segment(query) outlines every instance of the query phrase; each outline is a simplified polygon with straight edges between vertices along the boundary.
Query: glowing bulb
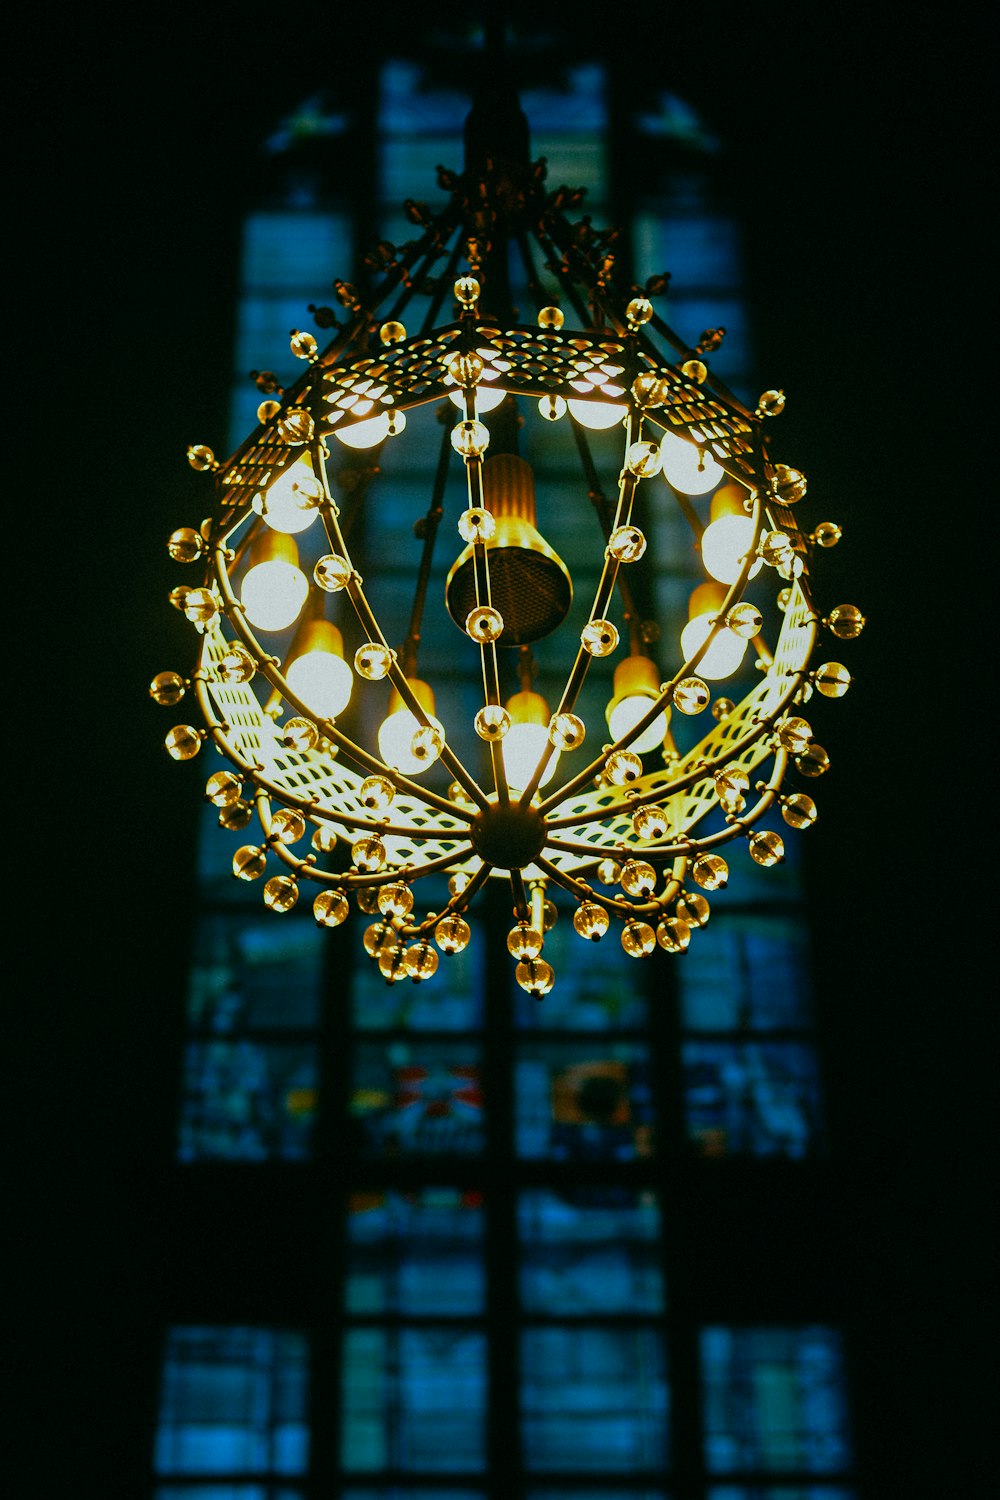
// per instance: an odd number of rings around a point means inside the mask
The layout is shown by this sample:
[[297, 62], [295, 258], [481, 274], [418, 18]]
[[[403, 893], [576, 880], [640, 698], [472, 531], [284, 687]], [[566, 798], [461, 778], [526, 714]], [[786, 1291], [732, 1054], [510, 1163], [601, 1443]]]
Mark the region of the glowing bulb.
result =
[[323, 494], [322, 488], [306, 461], [300, 460], [278, 475], [262, 496], [262, 512], [265, 523], [277, 532], [295, 534], [303, 531], [311, 525], [317, 514], [317, 505]]
[[262, 545], [251, 549], [252, 564], [244, 578], [241, 590], [241, 598], [248, 619], [258, 628], [270, 631], [280, 631], [292, 624], [304, 605], [309, 591], [308, 581], [298, 566], [297, 548], [289, 535], [273, 532], [261, 539]]
[[725, 476], [723, 470], [711, 455], [673, 433], [666, 432], [661, 442], [661, 452], [663, 460], [663, 472], [672, 488], [684, 494], [695, 495], [704, 494], [715, 488]]
[[318, 716], [334, 719], [348, 706], [353, 685], [353, 675], [343, 656], [343, 643], [340, 631], [327, 620], [311, 622], [306, 628], [299, 653], [289, 665], [285, 674], [291, 690]]
[[[744, 658], [747, 643], [723, 625], [717, 633], [699, 663], [697, 669], [701, 676], [712, 681], [725, 679], [738, 670]], [[711, 633], [715, 618], [708, 614], [700, 614], [688, 622], [681, 632], [681, 649], [686, 660], [692, 657]]]
[[[414, 740], [423, 726], [394, 689], [390, 699], [390, 710], [378, 733], [379, 753], [385, 762], [405, 775], [412, 776], [426, 770], [433, 761], [426, 755], [414, 751]], [[418, 679], [411, 679], [409, 685], [424, 711], [431, 726], [443, 738], [443, 727], [433, 714], [434, 701], [432, 691], [428, 684]]]
[[[534, 691], [522, 691], [512, 696], [506, 705], [511, 717], [511, 725], [503, 739], [502, 750], [505, 773], [509, 787], [516, 792], [523, 791], [528, 784], [549, 742], [548, 731], [550, 712], [544, 698]], [[539, 787], [547, 786], [555, 773], [559, 757], [558, 751], [551, 756], [539, 782]]]
[[568, 404], [569, 412], [581, 425], [591, 430], [605, 430], [620, 424], [628, 413], [628, 408], [623, 404], [569, 399]]
[[[652, 702], [660, 696], [660, 686], [655, 665], [650, 658], [638, 655], [626, 658], [616, 669], [614, 676], [614, 695], [606, 710], [606, 719], [611, 737], [617, 742], [630, 736], [635, 726], [649, 711]], [[668, 719], [666, 711], [656, 715], [651, 724], [634, 739], [629, 740], [628, 748], [638, 754], [646, 753], [662, 745], [667, 732]]]
[[[707, 572], [717, 581], [729, 585], [737, 581], [746, 554], [753, 548], [754, 524], [749, 516], [729, 514], [713, 520], [705, 530], [701, 539], [702, 561]], [[762, 560], [758, 557], [750, 568], [748, 577], [753, 578], [761, 570]]]
[[355, 450], [367, 449], [382, 441], [390, 433], [390, 413], [383, 412], [374, 417], [351, 425], [343, 429], [335, 429], [335, 435], [341, 443]]
[[[506, 397], [507, 391], [500, 387], [480, 384], [476, 388], [475, 396], [476, 412], [480, 415], [487, 413], [500, 405]], [[448, 393], [450, 401], [458, 408], [464, 411], [465, 407], [465, 397], [462, 391], [455, 390]]]

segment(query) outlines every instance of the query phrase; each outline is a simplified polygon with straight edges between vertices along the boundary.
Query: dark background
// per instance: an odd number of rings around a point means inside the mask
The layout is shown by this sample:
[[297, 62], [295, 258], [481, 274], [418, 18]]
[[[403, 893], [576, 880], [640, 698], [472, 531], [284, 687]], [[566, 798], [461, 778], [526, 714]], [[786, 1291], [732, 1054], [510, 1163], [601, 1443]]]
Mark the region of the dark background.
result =
[[[728, 145], [747, 226], [748, 273], [761, 377], [789, 394], [781, 456], [804, 468], [822, 511], [845, 526], [829, 575], [871, 623], [847, 659], [857, 679], [825, 737], [834, 761], [807, 849], [839, 1226], [828, 1244], [829, 1278], [847, 1309], [865, 1498], [990, 1494], [985, 1383], [994, 1345], [987, 1314], [988, 1207], [994, 1176], [988, 1024], [996, 1001], [986, 939], [995, 757], [976, 750], [994, 714], [993, 646], [981, 565], [992, 548], [990, 442], [975, 403], [975, 366], [988, 341], [990, 38], [956, 9], [884, 19], [823, 7], [712, 7], [694, 17], [669, 4], [603, 12], [592, 41], [630, 87], [669, 87], [699, 106]], [[189, 631], [164, 601], [174, 577], [163, 544], [173, 526], [199, 520], [205, 491], [183, 461], [190, 441], [223, 445], [240, 213], [261, 179], [258, 144], [286, 108], [332, 75], [349, 88], [358, 52], [401, 52], [458, 19], [389, 10], [347, 19], [337, 8], [245, 8], [224, 23], [176, 11], [42, 20], [16, 63], [17, 171], [5, 236], [24, 264], [8, 282], [10, 318], [26, 325], [11, 348], [8, 449], [27, 449], [26, 473], [9, 501], [9, 531], [25, 539], [8, 560], [9, 624], [8, 724], [17, 762], [7, 810], [7, 866], [18, 897], [6, 1008], [15, 1038], [8, 1143], [15, 1197], [7, 1229], [27, 1274], [6, 1287], [26, 1334], [12, 1383], [28, 1395], [26, 1495], [142, 1495], [165, 1255], [175, 1252], [167, 1216], [200, 767], [175, 767], [161, 751], [164, 721], [145, 693], [154, 671], [188, 664]], [[718, 1223], [720, 1275], [739, 1223]]]

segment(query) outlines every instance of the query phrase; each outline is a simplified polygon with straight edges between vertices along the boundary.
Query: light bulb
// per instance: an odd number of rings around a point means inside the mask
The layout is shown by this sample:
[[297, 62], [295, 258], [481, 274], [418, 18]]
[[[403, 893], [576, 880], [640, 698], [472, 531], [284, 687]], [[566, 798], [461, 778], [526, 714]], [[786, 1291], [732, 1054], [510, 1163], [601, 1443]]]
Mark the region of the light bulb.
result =
[[[681, 633], [681, 648], [686, 660], [694, 656], [709, 636], [725, 601], [726, 590], [723, 584], [716, 582], [707, 582], [700, 585], [692, 592], [689, 602], [689, 621]], [[740, 667], [745, 653], [747, 642], [723, 624], [699, 662], [697, 669], [701, 676], [710, 680], [718, 680], [729, 676]]]
[[[390, 698], [389, 711], [378, 732], [379, 753], [385, 762], [405, 775], [412, 776], [426, 770], [432, 762], [428, 756], [414, 753], [413, 740], [423, 725], [403, 702], [394, 688]], [[410, 679], [409, 685], [424, 711], [431, 726], [443, 737], [443, 727], [433, 714], [434, 700], [430, 685], [418, 679]]]
[[[702, 535], [701, 542], [702, 562], [707, 572], [717, 581], [729, 585], [735, 582], [739, 576], [746, 554], [753, 548], [754, 524], [750, 517], [729, 514], [711, 522]], [[758, 557], [750, 567], [748, 577], [753, 578], [760, 570], [763, 561]]]
[[353, 685], [353, 675], [343, 656], [343, 640], [338, 628], [325, 620], [311, 622], [305, 629], [298, 654], [288, 666], [285, 674], [290, 687], [315, 715], [335, 719], [348, 705]]
[[[498, 407], [506, 397], [507, 391], [501, 387], [479, 384], [476, 388], [475, 399], [477, 415], [482, 415]], [[465, 397], [464, 392], [457, 390], [448, 392], [450, 401], [458, 408], [464, 412], [465, 406]]]
[[277, 476], [264, 493], [262, 499], [262, 514], [267, 525], [276, 531], [288, 534], [295, 534], [303, 531], [311, 525], [317, 514], [317, 505], [323, 491], [308, 462], [303, 459], [296, 462]]
[[660, 447], [663, 460], [663, 472], [672, 488], [684, 494], [695, 495], [705, 494], [716, 487], [724, 477], [724, 471], [711, 455], [699, 449], [692, 443], [668, 431], [662, 439]]
[[[501, 745], [506, 778], [511, 791], [520, 792], [527, 786], [549, 742], [548, 731], [550, 712], [544, 698], [536, 692], [522, 691], [512, 696], [506, 705], [511, 717], [511, 725]], [[551, 755], [539, 782], [539, 788], [547, 785], [554, 775], [559, 758], [558, 752]]]
[[[606, 719], [611, 736], [616, 743], [630, 735], [633, 728], [648, 712], [652, 702], [660, 696], [660, 686], [656, 666], [649, 657], [635, 655], [627, 658], [616, 668], [614, 676], [614, 695], [606, 710]], [[657, 715], [649, 726], [628, 743], [628, 748], [638, 754], [646, 753], [662, 745], [667, 732], [668, 718], [665, 710]]]
[[270, 531], [250, 548], [251, 565], [242, 582], [241, 598], [247, 617], [257, 628], [270, 631], [280, 631], [293, 624], [308, 596], [309, 584], [298, 565], [297, 548], [289, 535]]
[[360, 450], [374, 446], [390, 434], [390, 414], [384, 411], [375, 416], [342, 429], [335, 429], [335, 435], [341, 443], [353, 449]]
[[581, 425], [591, 430], [605, 430], [620, 424], [628, 413], [628, 408], [624, 404], [570, 399], [568, 403], [569, 412]]

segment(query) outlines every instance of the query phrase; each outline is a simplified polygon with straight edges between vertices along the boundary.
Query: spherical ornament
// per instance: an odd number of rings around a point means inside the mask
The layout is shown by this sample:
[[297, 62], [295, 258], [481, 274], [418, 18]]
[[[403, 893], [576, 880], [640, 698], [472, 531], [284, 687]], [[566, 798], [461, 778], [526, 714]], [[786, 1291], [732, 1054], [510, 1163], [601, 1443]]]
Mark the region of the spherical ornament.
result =
[[379, 911], [377, 902], [378, 890], [374, 887], [367, 886], [359, 888], [354, 895], [357, 909], [367, 915], [373, 915]]
[[290, 446], [298, 446], [310, 442], [314, 433], [314, 423], [311, 414], [302, 408], [292, 408], [278, 421], [278, 431], [283, 440]]
[[841, 663], [829, 662], [817, 668], [813, 678], [816, 689], [822, 695], [829, 698], [840, 698], [847, 692], [852, 680], [850, 672]]
[[521, 922], [510, 930], [507, 937], [507, 947], [512, 956], [520, 960], [525, 960], [537, 958], [543, 947], [543, 935], [528, 922]]
[[362, 941], [366, 952], [370, 958], [376, 958], [384, 944], [393, 942], [395, 936], [392, 925], [379, 921], [368, 925], [363, 934]]
[[857, 607], [852, 605], [839, 605], [832, 610], [826, 623], [833, 634], [839, 639], [848, 640], [857, 638], [862, 632], [866, 623], [865, 617]]
[[562, 713], [554, 716], [549, 725], [548, 736], [551, 743], [561, 751], [571, 751], [582, 745], [585, 737], [585, 725], [579, 717], [570, 713]]
[[543, 960], [536, 959], [518, 963], [515, 974], [518, 985], [529, 994], [540, 999], [551, 990], [554, 982], [554, 972], [549, 964]]
[[169, 555], [174, 561], [182, 563], [192, 563], [202, 556], [205, 549], [204, 540], [199, 532], [190, 527], [183, 527], [175, 530], [168, 539], [167, 548]]
[[728, 880], [728, 865], [723, 857], [710, 851], [700, 855], [691, 867], [691, 874], [696, 883], [704, 889], [712, 891], [724, 888]]
[[759, 398], [755, 414], [759, 417], [773, 417], [779, 415], [784, 409], [786, 402], [785, 392], [779, 390], [773, 389], [763, 392]]
[[735, 711], [735, 703], [730, 699], [726, 697], [718, 697], [712, 704], [712, 714], [715, 719], [720, 722], [729, 717]]
[[205, 445], [197, 444], [189, 447], [186, 455], [190, 466], [197, 471], [203, 471], [210, 470], [216, 467], [216, 460], [212, 449]]
[[445, 955], [452, 956], [464, 950], [471, 938], [471, 930], [468, 923], [462, 917], [453, 914], [442, 918], [437, 924], [434, 930], [434, 940]]
[[439, 758], [445, 742], [443, 732], [432, 725], [418, 727], [411, 740], [410, 753], [421, 767], [431, 765]]
[[280, 738], [281, 746], [303, 753], [316, 747], [320, 738], [317, 726], [309, 719], [296, 715], [284, 724]]
[[384, 679], [391, 668], [394, 654], [388, 647], [376, 642], [367, 642], [355, 651], [354, 664], [357, 674], [366, 680], [375, 681]]
[[632, 751], [620, 750], [611, 754], [605, 764], [605, 775], [612, 785], [623, 786], [639, 778], [642, 774], [643, 767], [641, 758]]
[[470, 638], [478, 642], [489, 642], [497, 640], [503, 632], [504, 626], [503, 618], [499, 611], [490, 606], [479, 606], [468, 613], [465, 623], [465, 629]]
[[416, 984], [432, 977], [439, 965], [438, 953], [428, 940], [425, 939], [406, 948], [404, 954], [404, 965], [407, 973]]
[[165, 706], [175, 706], [183, 697], [186, 690], [186, 680], [174, 671], [165, 671], [156, 675], [152, 680], [149, 687], [149, 694], [158, 705]]
[[245, 828], [251, 821], [253, 810], [249, 802], [238, 800], [232, 804], [220, 808], [218, 819], [219, 824], [224, 830], [234, 832]]
[[793, 755], [800, 755], [805, 751], [812, 738], [812, 730], [808, 722], [798, 717], [792, 716], [784, 719], [776, 726], [778, 743]]
[[573, 925], [576, 932], [582, 937], [596, 942], [607, 932], [610, 921], [607, 910], [596, 902], [584, 901], [576, 909], [573, 916]]
[[363, 781], [359, 790], [359, 798], [363, 806], [372, 811], [383, 812], [390, 806], [395, 796], [395, 787], [385, 776], [376, 775], [370, 777]]
[[190, 585], [179, 585], [171, 589], [168, 595], [168, 600], [173, 607], [183, 612], [185, 607], [187, 596], [191, 593], [192, 589]]
[[669, 825], [665, 809], [659, 805], [647, 804], [636, 809], [632, 815], [632, 825], [635, 836], [645, 841], [655, 841], [664, 838]]
[[786, 505], [792, 505], [800, 501], [805, 495], [807, 491], [807, 484], [806, 477], [798, 470], [783, 464], [777, 464], [775, 468], [774, 488], [779, 499]]
[[563, 397], [552, 394], [547, 394], [539, 399], [538, 404], [539, 413], [544, 420], [551, 421], [556, 421], [565, 415], [567, 408], [567, 402]]
[[652, 896], [656, 882], [656, 873], [653, 865], [646, 861], [630, 859], [621, 868], [620, 882], [622, 889], [631, 896], [648, 898]]
[[689, 947], [691, 936], [691, 929], [687, 922], [678, 916], [663, 919], [656, 927], [656, 941], [665, 951], [673, 953], [683, 953]]
[[490, 438], [489, 430], [484, 424], [476, 420], [462, 420], [451, 431], [451, 445], [457, 453], [466, 458], [481, 456], [488, 446]]
[[596, 872], [598, 880], [605, 885], [617, 885], [621, 879], [622, 867], [615, 859], [605, 858], [598, 863]]
[[317, 341], [311, 333], [293, 329], [290, 339], [290, 348], [293, 355], [298, 358], [305, 360], [312, 360], [317, 354]]
[[378, 871], [384, 866], [386, 855], [385, 845], [378, 836], [372, 835], [358, 840], [352, 844], [351, 851], [352, 861], [356, 869], [364, 873], [373, 873]]
[[256, 409], [256, 414], [258, 422], [263, 425], [269, 424], [281, 410], [281, 403], [272, 397], [261, 402]]
[[213, 624], [220, 612], [219, 600], [210, 588], [196, 587], [187, 590], [183, 605], [183, 611], [186, 618], [200, 630], [203, 631]]
[[306, 818], [297, 808], [280, 807], [274, 812], [269, 830], [270, 836], [284, 845], [291, 845], [304, 837], [306, 830]]
[[379, 331], [379, 338], [383, 345], [390, 346], [402, 342], [407, 337], [407, 332], [403, 323], [395, 320], [390, 320], [383, 324]]
[[833, 548], [842, 538], [842, 528], [835, 522], [826, 521], [817, 525], [811, 539], [819, 546], [825, 549]]
[[777, 567], [792, 553], [792, 542], [785, 532], [775, 530], [762, 534], [757, 551], [766, 564]]
[[612, 653], [619, 644], [619, 632], [612, 622], [605, 619], [593, 619], [581, 631], [581, 642], [585, 649], [591, 656], [602, 658]]
[[658, 444], [646, 440], [633, 443], [628, 449], [626, 455], [626, 466], [629, 472], [639, 478], [647, 478], [655, 476], [662, 468], [662, 455]]
[[753, 603], [743, 601], [732, 606], [726, 615], [725, 622], [728, 629], [741, 639], [753, 639], [759, 634], [763, 624], [763, 614]]
[[411, 888], [403, 882], [396, 882], [378, 887], [377, 892], [377, 907], [386, 918], [407, 916], [413, 908], [414, 898]]
[[565, 319], [563, 311], [555, 306], [547, 306], [539, 310], [537, 317], [538, 326], [548, 331], [558, 331], [563, 327]]
[[492, 512], [482, 507], [471, 507], [463, 511], [458, 520], [458, 530], [463, 540], [470, 544], [487, 542], [496, 534], [496, 522]]
[[684, 892], [678, 900], [676, 906], [676, 915], [690, 927], [703, 927], [707, 922], [710, 915], [710, 905], [706, 898], [697, 893]]
[[632, 563], [641, 558], [646, 549], [646, 537], [640, 529], [631, 525], [627, 525], [614, 528], [608, 541], [607, 553], [621, 563]]
[[702, 360], [691, 359], [684, 362], [681, 367], [682, 372], [688, 379], [700, 385], [704, 383], [708, 375], [708, 369]]
[[791, 580], [801, 577], [805, 566], [803, 558], [795, 552], [789, 552], [776, 563], [776, 570], [782, 579]]
[[653, 307], [651, 301], [643, 295], [632, 299], [626, 306], [625, 315], [628, 322], [632, 327], [642, 326], [653, 317]]
[[329, 854], [336, 848], [339, 841], [336, 831], [329, 823], [320, 822], [314, 830], [310, 841], [312, 849], [318, 853]]
[[825, 749], [813, 740], [801, 753], [795, 756], [795, 765], [802, 775], [812, 779], [822, 776], [830, 768], [830, 759]]
[[353, 575], [354, 571], [349, 561], [338, 554], [326, 554], [316, 562], [313, 572], [313, 576], [318, 586], [325, 591], [333, 593], [338, 592], [347, 587]]
[[670, 397], [671, 387], [668, 381], [650, 372], [646, 372], [637, 376], [632, 384], [631, 393], [638, 406], [643, 409], [651, 409], [663, 405]]
[[679, 682], [673, 690], [673, 702], [677, 709], [686, 715], [693, 716], [703, 711], [710, 701], [711, 694], [706, 683], [699, 677], [689, 677]]
[[237, 850], [233, 858], [232, 865], [233, 875], [244, 881], [251, 881], [259, 878], [264, 874], [266, 867], [266, 853], [264, 849], [253, 845], [246, 845]]
[[242, 779], [231, 771], [220, 771], [213, 774], [206, 784], [205, 799], [219, 807], [228, 807], [240, 799], [243, 785]]
[[299, 887], [297, 881], [287, 876], [274, 876], [265, 883], [263, 895], [265, 904], [271, 909], [279, 913], [288, 912], [296, 903], [299, 896]]
[[485, 366], [482, 357], [473, 351], [454, 351], [444, 357], [442, 362], [455, 384], [465, 387], [475, 385], [481, 380]]
[[621, 945], [627, 955], [636, 958], [645, 957], [652, 953], [656, 945], [656, 935], [652, 925], [640, 920], [631, 920], [624, 925], [621, 935]]
[[383, 978], [389, 983], [395, 983], [407, 976], [405, 961], [405, 951], [401, 941], [394, 942], [385, 942], [379, 950], [377, 957], [378, 966]]
[[197, 728], [183, 724], [172, 727], [165, 738], [165, 746], [169, 755], [176, 761], [186, 761], [195, 757], [200, 751], [202, 744], [202, 738]]
[[784, 588], [778, 591], [776, 598], [776, 603], [779, 610], [783, 613], [787, 611], [791, 598], [791, 590], [788, 588]]
[[511, 726], [510, 714], [501, 705], [485, 705], [475, 716], [474, 727], [478, 737], [489, 742], [495, 742], [504, 738]]
[[481, 294], [481, 287], [479, 281], [470, 274], [459, 278], [455, 281], [453, 289], [456, 300], [464, 306], [471, 306], [475, 304]]
[[749, 777], [741, 767], [733, 765], [717, 770], [714, 774], [715, 787], [720, 804], [727, 813], [738, 814], [744, 806], [744, 795], [749, 786]]
[[331, 928], [342, 925], [348, 917], [350, 908], [347, 898], [340, 890], [324, 889], [313, 900], [313, 914], [318, 925]]
[[218, 675], [222, 681], [231, 684], [241, 684], [250, 682], [255, 675], [257, 667], [255, 659], [249, 650], [240, 643], [231, 643], [217, 665]]
[[818, 814], [816, 805], [813, 799], [806, 794], [798, 793], [784, 798], [781, 805], [782, 817], [788, 826], [800, 830], [809, 827], [816, 821]]

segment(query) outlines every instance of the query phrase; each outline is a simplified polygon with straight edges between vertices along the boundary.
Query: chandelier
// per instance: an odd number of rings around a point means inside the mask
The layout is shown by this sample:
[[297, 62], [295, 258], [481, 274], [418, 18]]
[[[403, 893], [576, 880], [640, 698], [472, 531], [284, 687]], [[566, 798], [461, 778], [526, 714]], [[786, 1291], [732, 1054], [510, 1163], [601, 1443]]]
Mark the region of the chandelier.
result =
[[[289, 388], [259, 372], [258, 425], [225, 463], [197, 444], [187, 458], [215, 484], [211, 518], [169, 536], [170, 557], [202, 571], [169, 595], [200, 637], [192, 673], [159, 672], [149, 692], [171, 708], [192, 693], [204, 722], [176, 724], [165, 737], [170, 756], [187, 762], [210, 742], [230, 764], [210, 775], [205, 792], [225, 829], [244, 833], [231, 865], [239, 880], [261, 880], [265, 905], [287, 913], [309, 889], [317, 923], [336, 928], [356, 906], [366, 917], [363, 945], [388, 982], [425, 980], [470, 942], [476, 895], [493, 879], [510, 888], [509, 948], [522, 989], [541, 997], [555, 981], [544, 951], [557, 888], [570, 894], [575, 932], [596, 942], [615, 927], [629, 956], [683, 952], [710, 915], [709, 895], [725, 885], [733, 849], [766, 867], [783, 860], [785, 829], [806, 830], [818, 816], [810, 789], [830, 764], [804, 713], [810, 700], [842, 697], [851, 674], [816, 643], [856, 638], [865, 619], [851, 604], [822, 611], [812, 598], [811, 561], [841, 537], [834, 521], [804, 526], [806, 477], [772, 456], [769, 426], [786, 402], [776, 389], [748, 408], [710, 369], [725, 330], [708, 329], [690, 346], [657, 313], [668, 277], [621, 288], [615, 231], [599, 231], [580, 211], [584, 191], [548, 187], [544, 160], [532, 162], [520, 109], [498, 101], [469, 115], [464, 171], [437, 170], [444, 209], [406, 202], [417, 236], [402, 247], [384, 241], [369, 255], [374, 291], [334, 282], [340, 310], [313, 310], [330, 343], [293, 330], [290, 347], [304, 369]], [[425, 424], [438, 448], [437, 469], [416, 534], [406, 634], [364, 584], [363, 561], [377, 556], [381, 459]], [[539, 452], [555, 427], [569, 433], [580, 468], [572, 532], [593, 556], [585, 592], [544, 535], [545, 492], [521, 449]], [[668, 508], [680, 508], [698, 575], [679, 640], [650, 616], [651, 533]], [[435, 672], [456, 670], [464, 656], [479, 685], [475, 712], [453, 721], [436, 713]], [[427, 609], [447, 610], [453, 640], [444, 663], [420, 656]], [[537, 652], [562, 662], [561, 689], [548, 702], [534, 685]], [[340, 484], [331, 458], [345, 449], [363, 458]], [[511, 285], [535, 303], [529, 320], [513, 311]]]

